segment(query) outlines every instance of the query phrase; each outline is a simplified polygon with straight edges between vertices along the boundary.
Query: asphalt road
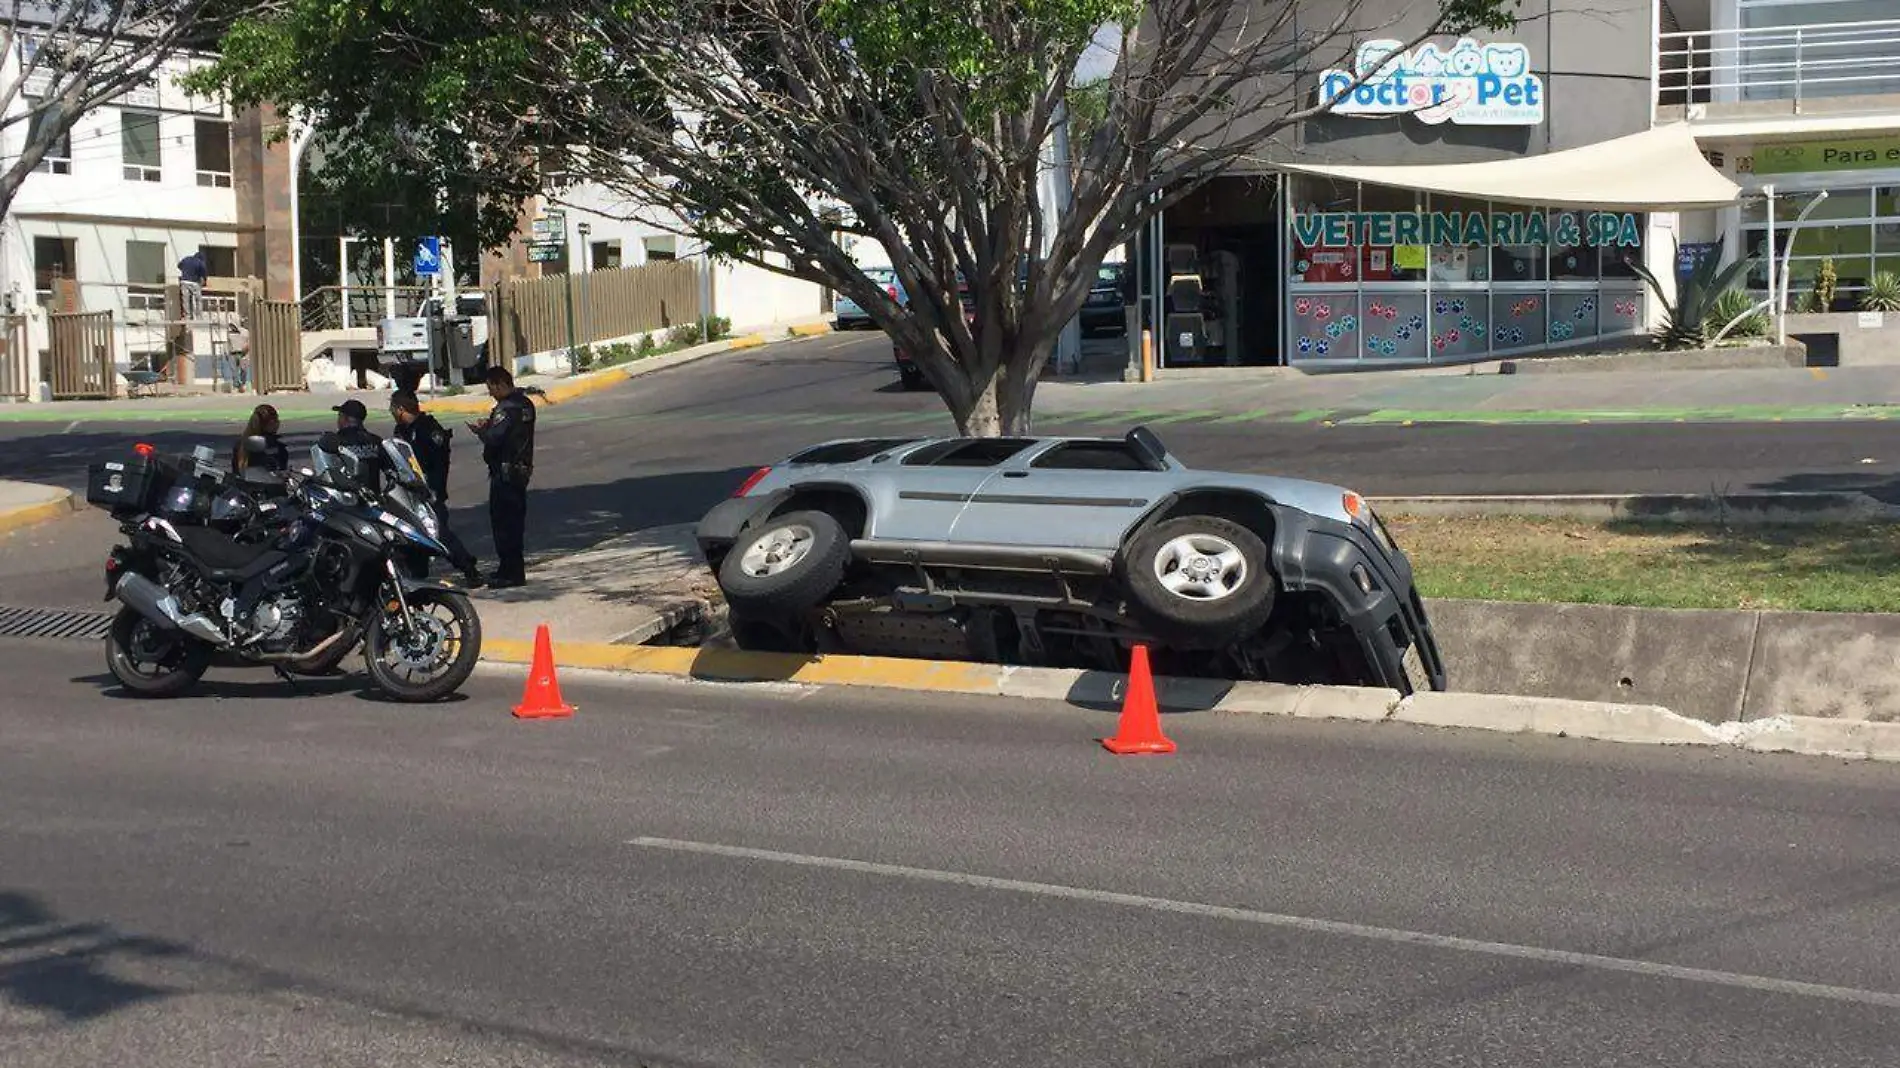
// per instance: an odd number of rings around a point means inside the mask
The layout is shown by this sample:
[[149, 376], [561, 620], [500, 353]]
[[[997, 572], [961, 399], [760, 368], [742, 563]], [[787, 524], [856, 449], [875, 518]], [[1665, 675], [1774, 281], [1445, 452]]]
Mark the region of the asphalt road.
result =
[[480, 674], [461, 703], [414, 709], [364, 699], [342, 680], [299, 699], [258, 672], [217, 675], [203, 697], [143, 704], [104, 692], [96, 647], [0, 642], [0, 1000], [0, 1063], [39, 1066], [259, 1064], [654, 1065], [1464, 1065], [1889, 1065], [1900, 1025], [1900, 950], [1889, 933], [1900, 893], [1900, 781], [1888, 767], [1356, 725], [1171, 716], [1176, 757], [1118, 760], [1092, 743], [1111, 718], [1067, 707], [914, 695], [563, 678], [577, 718], [529, 725], [508, 718], [519, 677]]

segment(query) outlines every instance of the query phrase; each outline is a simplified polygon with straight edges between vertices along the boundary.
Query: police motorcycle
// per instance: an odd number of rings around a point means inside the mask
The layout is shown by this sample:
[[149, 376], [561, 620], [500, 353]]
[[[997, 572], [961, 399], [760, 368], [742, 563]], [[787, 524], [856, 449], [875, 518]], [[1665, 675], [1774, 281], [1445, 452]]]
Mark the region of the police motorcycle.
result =
[[122, 602], [106, 642], [108, 668], [126, 689], [145, 696], [174, 696], [190, 689], [218, 655], [271, 666], [282, 676], [318, 673], [324, 661], [335, 663], [361, 641], [372, 683], [399, 702], [437, 701], [458, 689], [472, 672], [480, 653], [480, 621], [465, 593], [444, 584], [410, 577], [398, 563], [410, 554], [447, 556], [419, 466], [408, 444], [394, 440], [382, 443], [393, 486], [382, 494], [372, 484], [375, 466], [344, 451], [313, 449], [311, 467], [285, 477], [289, 495], [275, 519], [246, 517], [243, 502], [216, 496], [234, 511], [200, 526], [196, 508], [177, 516], [178, 488], [209, 490], [201, 471], [140, 444], [126, 460], [91, 465], [87, 500], [118, 518], [127, 544], [113, 548], [106, 565], [107, 597]]

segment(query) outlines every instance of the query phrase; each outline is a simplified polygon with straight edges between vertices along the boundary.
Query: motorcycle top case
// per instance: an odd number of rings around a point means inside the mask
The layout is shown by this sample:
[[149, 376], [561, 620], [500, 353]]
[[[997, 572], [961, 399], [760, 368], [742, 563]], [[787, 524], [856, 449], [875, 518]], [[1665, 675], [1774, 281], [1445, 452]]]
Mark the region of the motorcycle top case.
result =
[[89, 464], [86, 499], [88, 504], [113, 511], [150, 511], [157, 502], [162, 491], [171, 479], [165, 476], [159, 463], [152, 457], [131, 454], [122, 459]]

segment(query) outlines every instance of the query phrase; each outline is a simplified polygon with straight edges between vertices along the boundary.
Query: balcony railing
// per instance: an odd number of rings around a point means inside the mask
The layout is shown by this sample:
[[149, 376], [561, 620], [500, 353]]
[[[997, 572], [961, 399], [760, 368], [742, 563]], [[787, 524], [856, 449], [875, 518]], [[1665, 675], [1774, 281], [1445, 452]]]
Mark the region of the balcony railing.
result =
[[1802, 26], [1684, 32], [1660, 35], [1657, 48], [1658, 107], [1788, 101], [1799, 111], [1803, 100], [1852, 96], [1900, 94], [1900, 19], [1812, 24]]

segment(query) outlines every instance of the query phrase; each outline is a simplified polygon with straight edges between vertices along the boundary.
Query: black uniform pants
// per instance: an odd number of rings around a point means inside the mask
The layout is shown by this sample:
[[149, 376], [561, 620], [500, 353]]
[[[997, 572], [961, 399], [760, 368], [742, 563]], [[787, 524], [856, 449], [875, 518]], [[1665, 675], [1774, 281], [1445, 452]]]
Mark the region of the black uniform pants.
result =
[[[435, 497], [435, 508], [441, 527], [439, 540], [448, 551], [448, 559], [452, 567], [466, 576], [471, 574], [477, 569], [477, 560], [448, 524], [448, 500], [445, 492]], [[412, 577], [419, 579], [427, 578], [430, 570], [430, 557], [421, 553], [416, 553], [410, 559], [408, 568]]]
[[489, 511], [497, 560], [496, 577], [503, 580], [525, 581], [525, 566], [524, 555], [528, 481], [527, 477], [511, 476], [500, 469], [491, 470], [490, 483]]

